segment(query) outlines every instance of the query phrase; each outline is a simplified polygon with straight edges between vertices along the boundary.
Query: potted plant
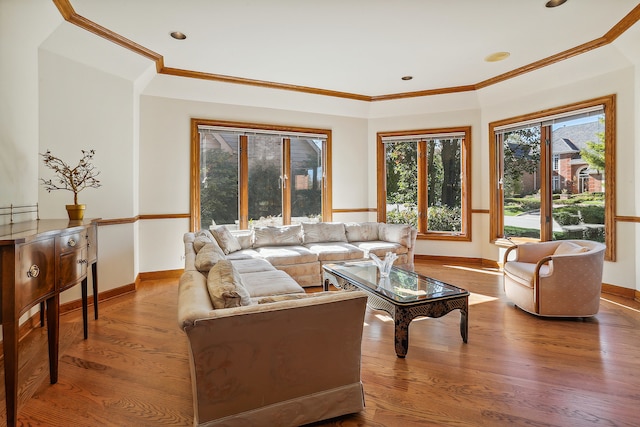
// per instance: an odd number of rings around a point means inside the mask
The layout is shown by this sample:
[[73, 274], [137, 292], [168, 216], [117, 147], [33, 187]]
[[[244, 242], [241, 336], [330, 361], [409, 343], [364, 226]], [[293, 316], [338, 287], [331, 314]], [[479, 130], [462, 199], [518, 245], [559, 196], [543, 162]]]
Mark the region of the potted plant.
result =
[[66, 207], [70, 220], [82, 220], [84, 216], [85, 204], [78, 204], [78, 193], [86, 188], [97, 188], [101, 186], [100, 181], [96, 178], [100, 173], [91, 162], [96, 151], [92, 149], [87, 151], [81, 150], [82, 156], [75, 168], [70, 166], [60, 158], [53, 155], [49, 149], [44, 154], [40, 153], [43, 158], [44, 165], [54, 171], [56, 177], [53, 179], [40, 179], [48, 192], [55, 190], [67, 190], [73, 192], [74, 197], [72, 205], [66, 205]]

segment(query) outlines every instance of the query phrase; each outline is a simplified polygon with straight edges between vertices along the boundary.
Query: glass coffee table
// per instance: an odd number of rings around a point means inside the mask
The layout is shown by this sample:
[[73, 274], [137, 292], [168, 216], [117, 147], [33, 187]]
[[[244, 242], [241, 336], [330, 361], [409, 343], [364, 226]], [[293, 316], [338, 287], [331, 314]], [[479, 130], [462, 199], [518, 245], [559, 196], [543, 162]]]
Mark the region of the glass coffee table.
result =
[[435, 318], [440, 317], [454, 310], [459, 309], [461, 314], [460, 331], [464, 343], [467, 343], [468, 333], [468, 291], [446, 283], [412, 272], [393, 266], [388, 277], [382, 278], [376, 265], [371, 261], [356, 261], [350, 262], [323, 264], [324, 291], [328, 290], [330, 285], [347, 290], [360, 289], [368, 294], [368, 304], [371, 308], [385, 311], [392, 317], [395, 323], [395, 350], [398, 357], [404, 358], [408, 352], [409, 333], [409, 324], [414, 318], [422, 316]]

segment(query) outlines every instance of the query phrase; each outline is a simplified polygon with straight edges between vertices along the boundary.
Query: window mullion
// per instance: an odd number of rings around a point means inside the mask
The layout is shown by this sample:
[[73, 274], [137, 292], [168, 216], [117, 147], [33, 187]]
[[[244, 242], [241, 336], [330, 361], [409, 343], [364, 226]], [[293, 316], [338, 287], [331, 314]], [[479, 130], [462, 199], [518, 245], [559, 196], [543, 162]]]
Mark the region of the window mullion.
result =
[[282, 161], [281, 172], [282, 208], [283, 224], [287, 225], [291, 223], [291, 179], [290, 181], [291, 173], [291, 160], [290, 156], [291, 138], [282, 138]]
[[249, 179], [248, 148], [248, 135], [239, 135], [239, 154], [238, 158], [239, 164], [239, 213], [240, 211], [239, 225], [240, 229], [248, 229], [249, 201], [249, 192], [248, 185]]
[[427, 148], [427, 143], [424, 139], [417, 143], [417, 171], [418, 189], [417, 201], [418, 229], [421, 233], [427, 233], [427, 224], [428, 194], [427, 187], [428, 187]]
[[553, 235], [552, 202], [551, 177], [552, 173], [552, 148], [551, 137], [552, 139], [551, 125], [541, 126], [540, 138], [541, 148], [540, 171], [541, 171], [540, 196], [541, 230], [541, 241], [547, 241], [552, 240]]

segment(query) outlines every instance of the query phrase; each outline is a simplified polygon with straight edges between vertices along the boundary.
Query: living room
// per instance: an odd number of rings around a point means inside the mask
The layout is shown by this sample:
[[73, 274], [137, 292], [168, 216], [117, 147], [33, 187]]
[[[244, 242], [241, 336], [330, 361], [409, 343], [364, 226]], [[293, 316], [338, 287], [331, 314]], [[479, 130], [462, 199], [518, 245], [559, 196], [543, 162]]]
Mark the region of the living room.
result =
[[[640, 31], [636, 22], [608, 44], [476, 90], [376, 101], [344, 98], [258, 86], [157, 74], [156, 62], [66, 21], [55, 2], [3, 0], [1, 7], [2, 87], [2, 156], [0, 206], [38, 203], [41, 218], [63, 218], [69, 195], [62, 192], [47, 193], [38, 180], [47, 174], [38, 155], [48, 149], [72, 159], [83, 149], [96, 149], [95, 163], [101, 171], [102, 188], [82, 192], [82, 202], [87, 204], [87, 217], [103, 218], [98, 230], [101, 293], [122, 294], [146, 278], [164, 274], [170, 277], [184, 267], [182, 235], [190, 229], [191, 118], [209, 119], [332, 130], [332, 221], [373, 221], [377, 220], [376, 140], [377, 132], [469, 126], [471, 130], [471, 237], [470, 241], [417, 240], [416, 258], [467, 259], [498, 263], [505, 249], [494, 244], [490, 235], [490, 188], [489, 123], [616, 94], [615, 261], [605, 261], [603, 282], [629, 297], [637, 299], [640, 285], [637, 193], [639, 182], [634, 169], [640, 158], [640, 125], [638, 110], [640, 95], [640, 55], [636, 48]], [[80, 290], [74, 288], [62, 296], [62, 304], [79, 300]], [[577, 7], [575, 1], [569, 0], [563, 7]], [[69, 2], [80, 13], [82, 4]]]

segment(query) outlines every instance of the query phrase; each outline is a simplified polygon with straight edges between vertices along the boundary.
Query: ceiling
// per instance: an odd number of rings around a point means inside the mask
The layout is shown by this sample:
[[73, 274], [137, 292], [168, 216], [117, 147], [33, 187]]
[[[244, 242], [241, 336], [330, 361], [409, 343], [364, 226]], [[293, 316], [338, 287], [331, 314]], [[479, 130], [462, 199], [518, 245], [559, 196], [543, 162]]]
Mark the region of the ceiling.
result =
[[[607, 45], [629, 28], [639, 27], [640, 5], [636, 0], [570, 0], [556, 8], [545, 8], [545, 0], [253, 0], [232, 1], [210, 0], [53, 0], [64, 15], [65, 7], [75, 19], [69, 21], [126, 47], [139, 49], [160, 61], [159, 72], [178, 74], [196, 73], [200, 76], [269, 85], [298, 86], [313, 90], [352, 94], [371, 98], [427, 91], [458, 91], [485, 86], [495, 81], [590, 50], [586, 44]], [[483, 59], [494, 52], [511, 52], [506, 60], [488, 63]], [[169, 36], [172, 31], [180, 31], [188, 37], [184, 40], [176, 40]], [[403, 81], [402, 76], [413, 76], [411, 80]]]

